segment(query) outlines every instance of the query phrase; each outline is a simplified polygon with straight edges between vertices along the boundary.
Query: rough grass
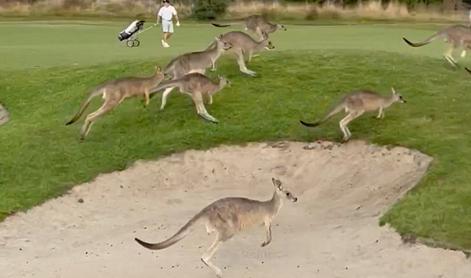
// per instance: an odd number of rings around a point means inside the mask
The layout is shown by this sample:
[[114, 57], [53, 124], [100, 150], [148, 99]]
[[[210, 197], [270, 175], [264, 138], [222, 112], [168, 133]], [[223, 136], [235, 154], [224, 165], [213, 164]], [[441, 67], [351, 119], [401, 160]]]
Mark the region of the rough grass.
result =
[[248, 1], [235, 1], [230, 4], [228, 8], [226, 17], [244, 17], [251, 14], [262, 14], [273, 18], [284, 19], [303, 19], [308, 20], [331, 19], [346, 19], [389, 20], [400, 21], [398, 20], [413, 21], [431, 21], [435, 20], [444, 21], [462, 21], [466, 20], [466, 11], [444, 11], [442, 7], [434, 5], [417, 5], [412, 8], [403, 3], [393, 1], [386, 3], [379, 1], [360, 1], [357, 5], [343, 6], [330, 1], [326, 1], [322, 3], [291, 3]]
[[[379, 20], [432, 21], [436, 20], [443, 21], [467, 21], [467, 10], [464, 6], [461, 10], [456, 11], [452, 8], [437, 4], [429, 5], [419, 3], [413, 6], [393, 1], [386, 3], [377, 0], [367, 1], [360, 1], [357, 5], [344, 6], [333, 1], [326, 1], [322, 3], [284, 3], [276, 1], [271, 2], [238, 0], [229, 2], [227, 13], [220, 17], [233, 18], [238, 18], [253, 14], [262, 14], [272, 18], [298, 20], [341, 19]], [[71, 16], [140, 17], [153, 18], [160, 5], [158, 1], [136, 0], [117, 0], [103, 1], [89, 0], [85, 1], [75, 0], [41, 0], [28, 3], [13, 2], [0, 4], [0, 15], [5, 16]], [[187, 1], [176, 1], [174, 4], [179, 12], [181, 18], [187, 18], [192, 16], [192, 5]]]
[[[218, 71], [230, 79], [234, 84], [216, 96], [208, 111], [220, 120], [220, 124], [209, 124], [198, 118], [189, 98], [178, 94], [171, 95], [166, 111], [158, 112], [159, 98], [153, 98], [149, 108], [143, 109], [141, 100], [129, 100], [95, 124], [86, 142], [80, 144], [78, 137], [81, 122], [67, 127], [63, 124], [76, 112], [88, 89], [102, 81], [124, 75], [148, 74], [155, 63], [164, 64], [170, 59], [157, 54], [145, 61], [119, 62], [96, 65], [89, 61], [83, 66], [73, 66], [67, 63], [51, 68], [32, 69], [18, 65], [32, 62], [27, 59], [13, 63], [7, 54], [12, 70], [0, 72], [0, 99], [11, 112], [12, 121], [0, 129], [0, 219], [19, 210], [24, 210], [63, 193], [76, 184], [90, 180], [100, 173], [124, 169], [137, 159], [155, 159], [171, 153], [188, 149], [205, 149], [221, 144], [241, 144], [246, 142], [276, 140], [340, 140], [340, 133], [335, 119], [316, 129], [307, 129], [298, 124], [299, 119], [313, 120], [319, 117], [345, 92], [360, 88], [371, 88], [386, 94], [392, 85], [402, 93], [409, 103], [391, 107], [383, 120], [377, 120], [371, 115], [366, 115], [351, 124], [353, 139], [364, 139], [381, 145], [401, 145], [419, 150], [435, 158], [429, 172], [420, 185], [409, 194], [381, 219], [392, 224], [400, 233], [410, 234], [465, 249], [471, 249], [471, 183], [471, 166], [468, 158], [471, 154], [469, 111], [471, 77], [463, 71], [452, 70], [440, 59], [403, 53], [427, 53], [439, 57], [435, 47], [416, 49], [403, 47], [399, 34], [405, 32], [414, 38], [429, 32], [411, 29], [406, 30], [389, 27], [375, 27], [360, 29], [329, 26], [329, 29], [303, 27], [297, 31], [276, 34], [273, 39], [283, 51], [267, 53], [255, 58], [249, 67], [259, 72], [258, 78], [242, 76], [231, 59], [223, 59]], [[94, 46], [90, 48], [71, 48], [75, 55], [85, 59]], [[285, 39], [298, 36], [307, 32], [294, 47], [299, 49], [290, 50]], [[69, 42], [64, 38], [51, 46], [59, 49]], [[369, 45], [370, 30], [380, 42]], [[101, 55], [113, 59], [119, 59], [108, 51], [102, 51]], [[212, 34], [203, 32], [201, 40], [209, 41]], [[31, 46], [42, 40], [38, 37], [31, 37]], [[49, 56], [51, 60], [62, 60], [62, 55]], [[318, 42], [319, 36], [330, 37], [328, 41]], [[97, 99], [92, 106], [99, 106]], [[368, 50], [358, 50], [363, 46]]]

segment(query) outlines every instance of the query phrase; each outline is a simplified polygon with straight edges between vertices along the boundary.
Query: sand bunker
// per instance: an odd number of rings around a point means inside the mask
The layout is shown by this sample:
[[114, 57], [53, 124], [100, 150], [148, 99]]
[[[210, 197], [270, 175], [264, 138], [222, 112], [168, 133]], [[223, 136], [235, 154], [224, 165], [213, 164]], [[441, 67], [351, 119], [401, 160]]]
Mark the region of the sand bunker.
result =
[[206, 151], [191, 151], [173, 155], [155, 162], [139, 162], [128, 170], [99, 176], [95, 181], [75, 187], [70, 194], [50, 201], [25, 213], [16, 214], [0, 224], [0, 274], [1, 278], [37, 277], [46, 278], [57, 277], [78, 278], [89, 277], [138, 278], [173, 277], [186, 278], [215, 277], [200, 261], [200, 256], [213, 240], [202, 227], [172, 247], [161, 251], [151, 251], [143, 248], [132, 240], [136, 236], [149, 241], [160, 241], [170, 236], [204, 206], [217, 199], [228, 196], [243, 196], [259, 199], [269, 199], [272, 194], [271, 176], [278, 177], [300, 198], [298, 203], [286, 203], [274, 222], [272, 243], [264, 248], [259, 247], [264, 239], [264, 231], [262, 227], [239, 235], [220, 247], [213, 262], [223, 268], [225, 277], [298, 277], [330, 277], [393, 278], [471, 277], [471, 262], [460, 252], [435, 249], [420, 245], [403, 244], [399, 236], [390, 228], [378, 226], [378, 219], [382, 213], [419, 181], [432, 159], [418, 152], [402, 148], [387, 149], [355, 141], [342, 145], [327, 143], [299, 143], [251, 144], [245, 147], [225, 146]]

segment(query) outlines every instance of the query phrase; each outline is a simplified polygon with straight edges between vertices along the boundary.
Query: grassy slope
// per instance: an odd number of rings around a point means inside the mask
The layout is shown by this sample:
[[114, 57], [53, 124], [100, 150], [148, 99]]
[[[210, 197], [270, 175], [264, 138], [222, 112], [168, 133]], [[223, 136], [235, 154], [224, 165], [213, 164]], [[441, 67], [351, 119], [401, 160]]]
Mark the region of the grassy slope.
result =
[[[429, 32], [398, 27], [359, 26], [295, 27], [288, 32], [277, 34], [273, 40], [281, 51], [256, 57], [250, 67], [261, 74], [255, 79], [239, 75], [232, 60], [224, 59], [218, 70], [233, 81], [233, 86], [215, 97], [215, 103], [207, 109], [222, 122], [217, 125], [207, 124], [196, 117], [190, 100], [179, 94], [172, 95], [164, 112], [158, 112], [159, 101], [156, 97], [146, 111], [139, 100], [128, 101], [95, 125], [87, 141], [81, 144], [77, 140], [80, 124], [65, 128], [63, 124], [76, 111], [88, 88], [104, 80], [128, 74], [148, 74], [153, 63], [163, 64], [169, 59], [162, 57], [163, 49], [150, 46], [158, 40], [149, 36], [142, 48], [129, 50], [107, 42], [100, 34], [113, 34], [117, 26], [83, 27], [72, 32], [63, 25], [41, 29], [46, 38], [58, 36], [56, 44], [51, 46], [41, 37], [28, 37], [38, 26], [26, 24], [22, 30], [20, 25], [0, 25], [0, 28], [19, 28], [23, 35], [13, 33], [8, 42], [2, 41], [0, 45], [1, 56], [6, 58], [6, 70], [0, 71], [0, 98], [11, 111], [14, 120], [0, 130], [0, 218], [21, 209], [28, 208], [64, 192], [75, 184], [89, 180], [100, 173], [125, 168], [133, 161], [140, 158], [153, 159], [169, 153], [190, 148], [208, 148], [217, 144], [284, 139], [296, 140], [339, 139], [338, 125], [333, 121], [318, 129], [308, 130], [298, 125], [299, 118], [312, 119], [319, 116], [344, 92], [356, 88], [368, 87], [386, 92], [392, 84], [405, 95], [409, 103], [386, 110], [386, 118], [380, 121], [367, 115], [351, 125], [352, 136], [381, 144], [403, 145], [421, 150], [435, 158], [431, 171], [419, 186], [383, 218], [404, 233], [411, 233], [464, 248], [471, 248], [471, 208], [470, 164], [467, 159], [471, 154], [468, 102], [471, 98], [466, 92], [471, 82], [469, 75], [446, 68], [443, 61], [418, 54], [439, 56], [436, 45], [418, 51], [404, 46], [398, 38], [406, 32], [412, 38], [424, 37]], [[206, 45], [215, 30], [194, 25], [181, 30], [173, 43], [186, 45], [169, 50], [174, 52]], [[81, 65], [87, 65], [120, 59], [134, 60], [146, 56], [146, 61], [125, 62], [88, 66], [71, 66], [74, 59]], [[60, 65], [54, 68], [34, 69], [30, 67], [41, 63], [45, 66]], [[78, 33], [88, 38], [77, 39]], [[4, 55], [11, 50], [17, 55]], [[181, 37], [192, 38], [190, 43]], [[406, 51], [414, 55], [400, 55]], [[359, 49], [377, 50], [372, 52]]]

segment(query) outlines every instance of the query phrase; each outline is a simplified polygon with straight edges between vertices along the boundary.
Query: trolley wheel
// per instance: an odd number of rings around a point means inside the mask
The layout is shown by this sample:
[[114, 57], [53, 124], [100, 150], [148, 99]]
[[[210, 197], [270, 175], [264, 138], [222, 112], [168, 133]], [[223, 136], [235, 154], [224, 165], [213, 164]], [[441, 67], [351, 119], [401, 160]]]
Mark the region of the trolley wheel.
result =
[[138, 47], [140, 45], [140, 41], [137, 39], [136, 38], [133, 42], [133, 46], [132, 44], [133, 47]]
[[134, 40], [128, 40], [127, 39], [126, 44], [128, 47], [133, 47], [134, 45]]

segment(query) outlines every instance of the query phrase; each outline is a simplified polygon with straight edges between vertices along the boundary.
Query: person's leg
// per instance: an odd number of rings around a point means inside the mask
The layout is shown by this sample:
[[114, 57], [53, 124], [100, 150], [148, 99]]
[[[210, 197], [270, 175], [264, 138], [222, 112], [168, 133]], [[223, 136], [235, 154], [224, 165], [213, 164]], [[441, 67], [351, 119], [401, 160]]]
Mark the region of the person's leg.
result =
[[172, 35], [174, 31], [173, 27], [173, 23], [172, 21], [168, 21], [167, 24], [167, 33], [165, 35], [165, 41], [167, 44], [168, 46], [168, 41]]
[[168, 21], [162, 20], [162, 25], [163, 37], [161, 42], [163, 47], [168, 47], [167, 41], [169, 30], [169, 28]]

